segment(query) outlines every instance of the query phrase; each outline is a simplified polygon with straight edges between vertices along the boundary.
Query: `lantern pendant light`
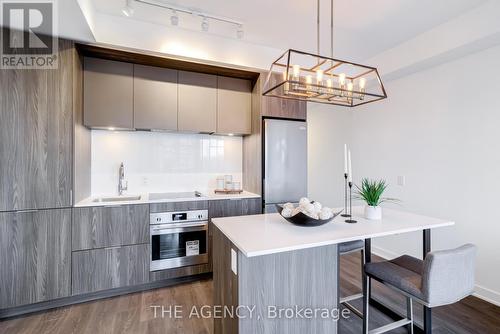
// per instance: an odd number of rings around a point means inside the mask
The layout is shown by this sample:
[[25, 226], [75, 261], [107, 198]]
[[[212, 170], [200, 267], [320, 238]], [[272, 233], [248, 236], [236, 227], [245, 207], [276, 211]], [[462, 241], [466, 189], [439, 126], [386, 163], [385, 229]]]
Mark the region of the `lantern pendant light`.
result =
[[333, 58], [333, 0], [331, 0], [331, 57], [320, 56], [320, 0], [317, 0], [317, 54], [292, 49], [288, 50], [272, 64], [264, 86], [263, 95], [291, 99], [351, 107], [358, 106], [387, 98], [386, 92], [378, 72], [377, 68]]

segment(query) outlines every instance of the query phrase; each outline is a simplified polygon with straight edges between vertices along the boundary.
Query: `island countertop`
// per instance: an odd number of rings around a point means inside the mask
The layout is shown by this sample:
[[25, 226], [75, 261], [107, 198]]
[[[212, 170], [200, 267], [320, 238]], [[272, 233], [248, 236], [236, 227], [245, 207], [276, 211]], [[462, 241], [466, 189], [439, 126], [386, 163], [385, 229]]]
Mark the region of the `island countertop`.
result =
[[211, 219], [215, 226], [247, 257], [252, 257], [295, 250], [329, 245], [358, 240], [398, 234], [454, 225], [455, 222], [406, 212], [384, 208], [382, 221], [372, 221], [363, 218], [363, 207], [353, 207], [353, 216], [359, 223], [351, 224], [345, 223], [345, 218], [338, 216], [333, 221], [319, 227], [303, 227], [294, 225], [288, 222], [278, 213], [234, 217], [218, 218]]

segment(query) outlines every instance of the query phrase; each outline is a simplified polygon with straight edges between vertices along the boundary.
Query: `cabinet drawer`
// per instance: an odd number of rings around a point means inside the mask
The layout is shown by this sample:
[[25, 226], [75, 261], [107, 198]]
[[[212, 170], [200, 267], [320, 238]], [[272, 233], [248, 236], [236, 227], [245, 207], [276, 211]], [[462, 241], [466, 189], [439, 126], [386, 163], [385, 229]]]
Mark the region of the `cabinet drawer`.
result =
[[92, 292], [109, 289], [147, 283], [149, 280], [149, 244], [116, 247], [72, 252], [72, 291], [73, 295]]
[[143, 205], [134, 205], [110, 207], [101, 207], [77, 208], [73, 209], [72, 234], [72, 250], [81, 250], [145, 243], [149, 243], [149, 206], [145, 204]]
[[150, 272], [149, 276], [151, 282], [169, 279], [197, 275], [205, 273], [211, 272], [211, 266], [208, 264], [202, 264], [198, 265], [190, 266], [183, 267]]
[[208, 201], [199, 200], [201, 201], [194, 201], [176, 202], [160, 203], [150, 204], [150, 212], [153, 213], [163, 212], [176, 211], [197, 210], [201, 210], [208, 209]]
[[260, 214], [262, 210], [261, 207], [262, 205], [261, 198], [252, 198], [248, 199], [240, 199], [216, 200], [210, 201], [209, 206], [209, 218], [226, 217], [247, 215]]

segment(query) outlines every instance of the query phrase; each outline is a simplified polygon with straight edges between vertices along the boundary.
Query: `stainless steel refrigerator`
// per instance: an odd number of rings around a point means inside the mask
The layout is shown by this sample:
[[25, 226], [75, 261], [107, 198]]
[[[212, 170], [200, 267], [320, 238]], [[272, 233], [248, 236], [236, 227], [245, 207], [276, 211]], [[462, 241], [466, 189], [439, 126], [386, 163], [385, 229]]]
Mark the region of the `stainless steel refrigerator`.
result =
[[264, 119], [264, 196], [265, 212], [276, 212], [275, 204], [290, 202], [294, 203], [298, 202], [300, 198], [307, 196], [307, 127], [305, 122], [301, 121], [282, 120], [272, 119]]

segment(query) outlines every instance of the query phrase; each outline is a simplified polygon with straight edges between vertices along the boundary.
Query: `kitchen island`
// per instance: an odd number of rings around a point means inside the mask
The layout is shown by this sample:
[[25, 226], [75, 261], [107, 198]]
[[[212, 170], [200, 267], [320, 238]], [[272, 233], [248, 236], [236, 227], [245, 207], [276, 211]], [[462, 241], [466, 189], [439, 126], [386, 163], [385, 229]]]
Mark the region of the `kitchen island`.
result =
[[338, 312], [338, 284], [339, 280], [338, 259], [338, 244], [345, 242], [364, 239], [367, 247], [367, 260], [370, 261], [370, 242], [371, 238], [418, 231], [424, 231], [424, 254], [430, 250], [430, 229], [453, 225], [453, 222], [389, 209], [384, 210], [384, 218], [380, 221], [369, 221], [362, 218], [362, 208], [352, 208], [357, 224], [346, 224], [341, 216], [320, 227], [301, 227], [290, 224], [278, 214], [269, 214], [213, 219], [214, 229], [213, 269], [214, 287], [214, 304], [235, 312], [227, 312], [221, 317], [214, 319], [214, 334], [262, 334], [297, 333], [306, 334], [337, 333], [337, 320], [343, 315]]

